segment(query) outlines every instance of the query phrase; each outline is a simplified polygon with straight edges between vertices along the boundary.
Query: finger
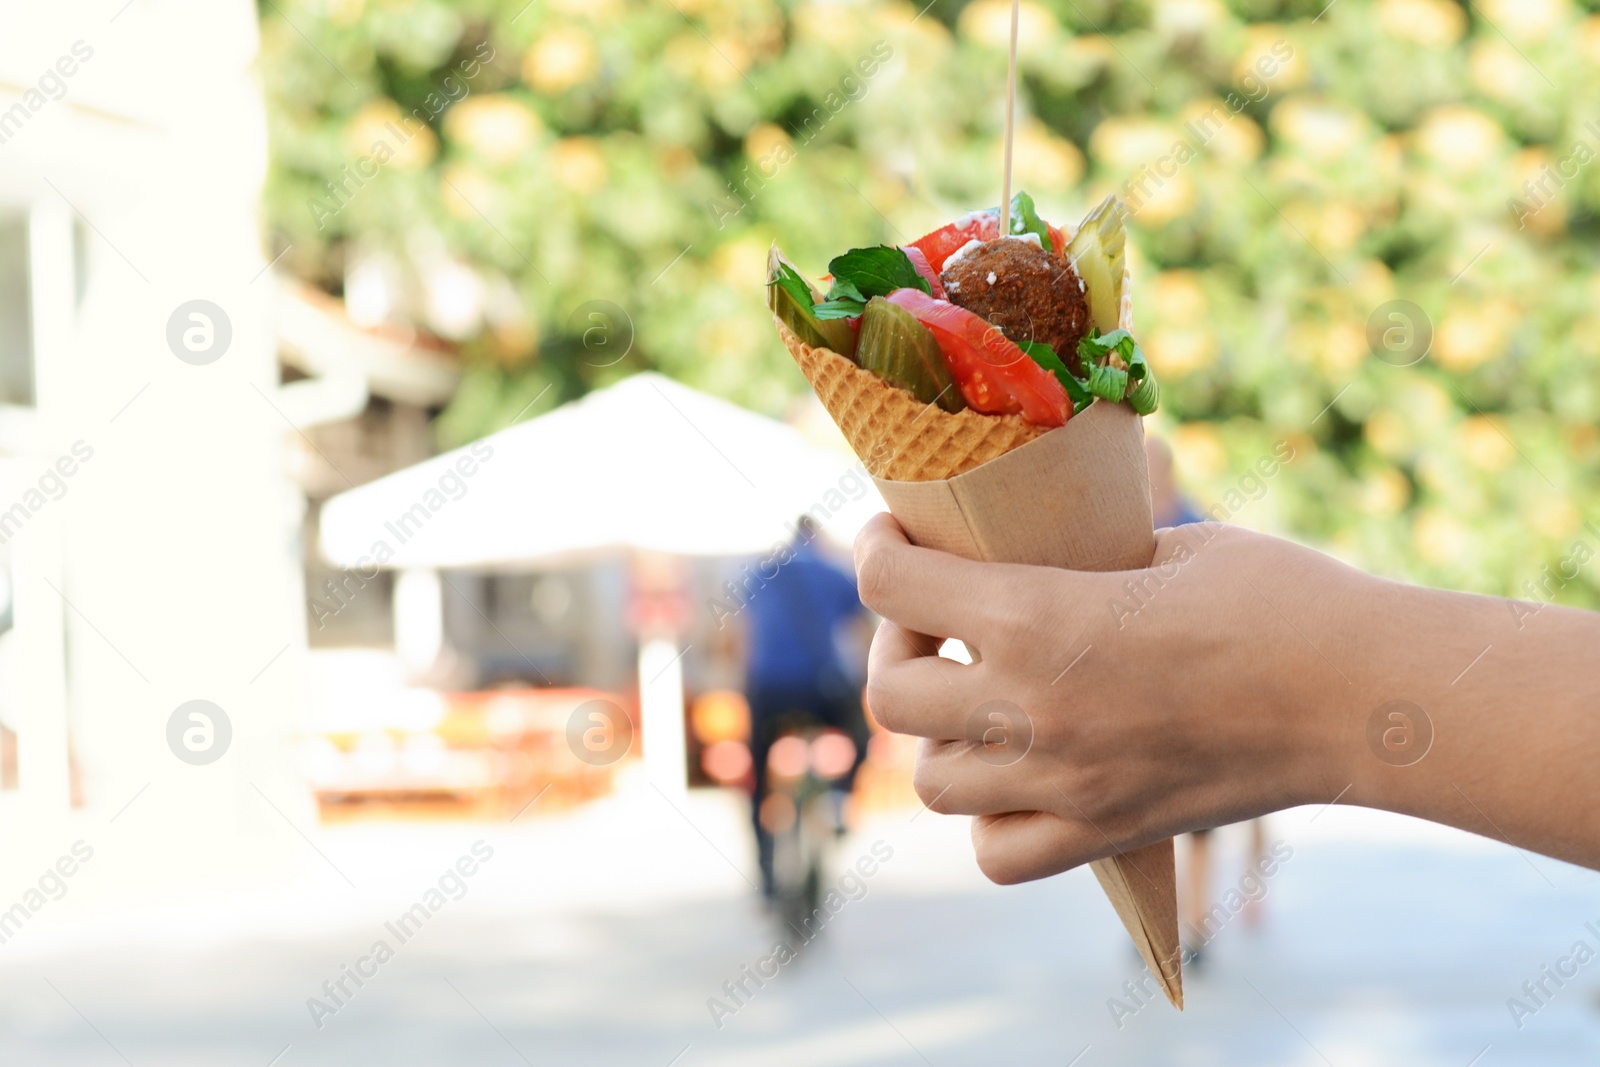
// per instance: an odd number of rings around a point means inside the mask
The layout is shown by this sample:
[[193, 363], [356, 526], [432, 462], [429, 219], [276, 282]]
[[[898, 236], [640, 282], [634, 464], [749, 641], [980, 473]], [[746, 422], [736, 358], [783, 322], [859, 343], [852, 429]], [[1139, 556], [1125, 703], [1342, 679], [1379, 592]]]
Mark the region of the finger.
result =
[[1110, 853], [1111, 848], [1104, 838], [1087, 826], [1050, 813], [1037, 811], [1016, 811], [982, 816], [973, 820], [971, 832], [976, 859], [984, 875], [997, 884], [1008, 885], [1034, 880], [1063, 872]]
[[914, 784], [919, 797], [930, 807], [943, 814], [986, 815], [1049, 807], [1050, 796], [1037, 775], [1019, 771], [1021, 746], [1009, 749], [987, 745], [981, 742], [924, 740], [919, 746], [914, 775]]
[[929, 649], [935, 648], [938, 640], [906, 631], [887, 619], [875, 634], [869, 655], [866, 702], [877, 723], [894, 732], [934, 738], [957, 739], [968, 737], [970, 712], [982, 701], [985, 683], [977, 668], [940, 657]]
[[999, 619], [1013, 598], [1024, 591], [1009, 571], [1022, 569], [970, 561], [950, 554], [911, 545], [897, 522], [885, 512], [866, 523], [855, 542], [855, 560], [860, 598], [869, 608], [915, 632], [962, 639], [970, 646], [983, 646], [982, 636], [994, 633]]

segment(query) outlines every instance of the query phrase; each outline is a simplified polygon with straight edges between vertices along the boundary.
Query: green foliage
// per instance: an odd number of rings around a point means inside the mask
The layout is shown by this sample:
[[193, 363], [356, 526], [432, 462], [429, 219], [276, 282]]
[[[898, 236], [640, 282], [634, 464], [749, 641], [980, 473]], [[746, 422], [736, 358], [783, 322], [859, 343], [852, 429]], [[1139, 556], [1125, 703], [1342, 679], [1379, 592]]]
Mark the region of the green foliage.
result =
[[[1113, 191], [1127, 200], [1138, 340], [1162, 383], [1160, 426], [1174, 441], [1180, 475], [1201, 505], [1238, 498], [1232, 518], [1299, 535], [1385, 574], [1512, 595], [1593, 535], [1600, 456], [1600, 291], [1594, 273], [1600, 178], [1600, 22], [1587, 5], [1505, 0], [1036, 0], [1024, 4], [1016, 181], [1059, 226]], [[774, 414], [805, 388], [773, 333], [764, 295], [766, 249], [776, 239], [807, 273], [843, 247], [904, 243], [972, 208], [997, 202], [1008, 2], [836, 4], [735, 0], [453, 0], [276, 0], [262, 5], [262, 73], [273, 152], [265, 208], [290, 270], [335, 294], [386, 278], [396, 319], [425, 324], [458, 340], [468, 379], [438, 425], [444, 443], [460, 442], [552, 405], [647, 366]], [[621, 364], [593, 358], [573, 311], [588, 300], [613, 300], [633, 321], [635, 344]], [[417, 130], [359, 186], [342, 176], [417, 108]], [[1561, 601], [1597, 604], [1597, 563], [1552, 586]], [[355, 189], [336, 212], [312, 208], [332, 180]], [[1295, 458], [1270, 478], [1249, 473], [1288, 448]], [[1409, 347], [1431, 334], [1427, 355], [1407, 367]], [[1368, 331], [1397, 352], [1373, 356]], [[1397, 299], [1417, 312], [1373, 314]]]

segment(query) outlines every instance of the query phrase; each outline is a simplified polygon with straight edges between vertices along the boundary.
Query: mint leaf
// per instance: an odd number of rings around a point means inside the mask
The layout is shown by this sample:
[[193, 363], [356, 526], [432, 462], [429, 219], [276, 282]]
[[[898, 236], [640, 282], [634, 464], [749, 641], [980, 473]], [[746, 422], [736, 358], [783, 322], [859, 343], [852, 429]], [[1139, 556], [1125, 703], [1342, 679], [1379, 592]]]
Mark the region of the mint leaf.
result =
[[834, 280], [826, 298], [830, 303], [836, 299], [857, 301], [864, 305], [870, 297], [888, 295], [897, 289], [914, 288], [931, 295], [931, 286], [916, 270], [909, 257], [900, 248], [888, 246], [877, 247], [852, 249], [830, 261], [829, 270]]

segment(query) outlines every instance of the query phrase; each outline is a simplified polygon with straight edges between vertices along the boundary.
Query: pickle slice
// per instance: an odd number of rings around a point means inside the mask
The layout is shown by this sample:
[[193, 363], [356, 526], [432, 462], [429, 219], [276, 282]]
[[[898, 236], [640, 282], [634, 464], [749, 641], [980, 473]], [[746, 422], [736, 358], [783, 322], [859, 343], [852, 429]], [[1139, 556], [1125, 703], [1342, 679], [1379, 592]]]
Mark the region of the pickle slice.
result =
[[967, 407], [935, 338], [911, 313], [881, 297], [874, 297], [866, 304], [855, 354], [859, 365], [891, 383], [905, 389], [925, 403], [934, 403], [947, 412], [957, 412]]
[[1118, 198], [1109, 195], [1082, 222], [1067, 245], [1067, 251], [1076, 272], [1084, 284], [1085, 296], [1093, 323], [1103, 334], [1118, 329], [1124, 276], [1126, 233], [1124, 226], [1126, 210]]
[[[810, 310], [820, 298], [811, 284], [802, 277], [774, 245], [769, 253], [768, 292], [769, 307], [801, 341], [812, 347], [829, 349], [849, 358], [853, 358], [856, 342], [855, 332], [847, 320], [820, 320]], [[811, 303], [803, 304], [793, 288], [803, 288]]]

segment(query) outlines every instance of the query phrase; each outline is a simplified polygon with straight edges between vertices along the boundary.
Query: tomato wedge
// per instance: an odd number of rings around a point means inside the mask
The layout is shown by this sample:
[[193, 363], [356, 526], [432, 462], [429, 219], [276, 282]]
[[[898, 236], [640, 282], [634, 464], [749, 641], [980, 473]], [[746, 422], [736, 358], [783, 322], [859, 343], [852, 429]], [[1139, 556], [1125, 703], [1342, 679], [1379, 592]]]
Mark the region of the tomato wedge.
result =
[[[934, 272], [942, 272], [949, 257], [973, 239], [983, 242], [995, 239], [999, 234], [998, 212], [991, 210], [972, 213], [913, 242], [906, 249], [915, 248], [923, 254]], [[1061, 230], [1046, 222], [1054, 254], [1063, 256], [1067, 242]]]
[[1020, 415], [1026, 422], [1042, 426], [1062, 426], [1070, 416], [1073, 405], [1062, 385], [992, 324], [968, 310], [915, 289], [905, 288], [893, 291], [886, 299], [914, 315], [933, 335], [965, 400], [973, 409], [983, 413]]

